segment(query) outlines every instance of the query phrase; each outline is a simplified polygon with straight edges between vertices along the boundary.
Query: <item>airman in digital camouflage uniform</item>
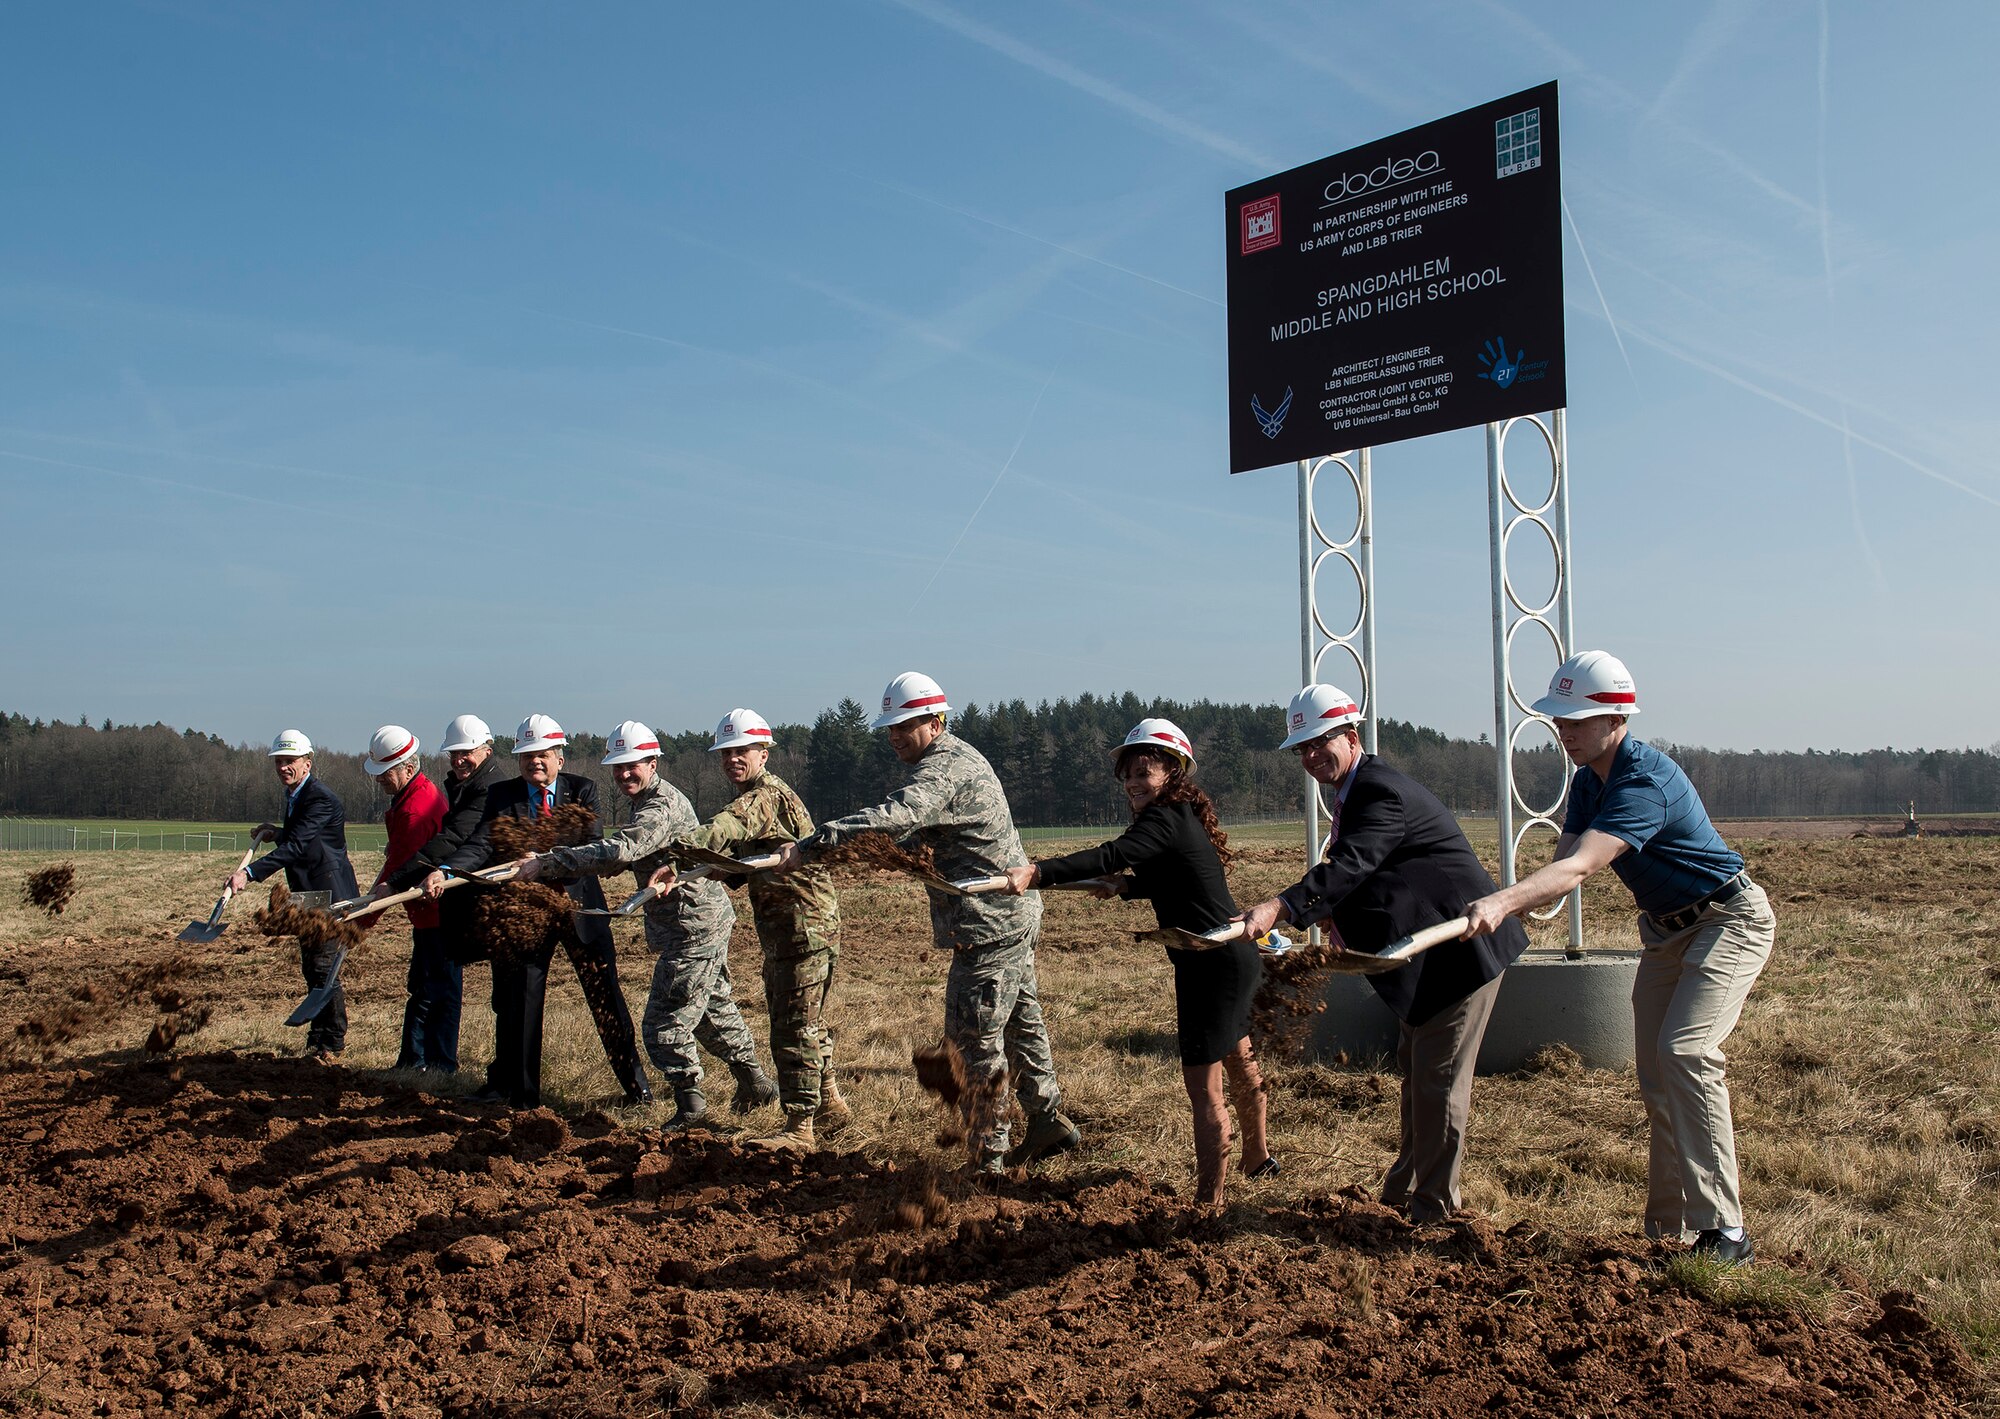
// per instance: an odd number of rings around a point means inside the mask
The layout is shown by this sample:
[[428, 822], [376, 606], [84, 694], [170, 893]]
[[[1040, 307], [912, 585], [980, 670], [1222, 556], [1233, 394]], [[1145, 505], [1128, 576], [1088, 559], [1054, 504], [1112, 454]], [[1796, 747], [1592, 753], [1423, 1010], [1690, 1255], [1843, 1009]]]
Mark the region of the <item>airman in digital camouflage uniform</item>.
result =
[[[1011, 1069], [1013, 1087], [1029, 1122], [1024, 1140], [1009, 1151], [1009, 1127], [1004, 1121], [978, 1142], [982, 1171], [1018, 1166], [1077, 1145], [1081, 1134], [1060, 1111], [1060, 1093], [1038, 992], [1034, 956], [1042, 910], [1039, 895], [956, 895], [930, 890], [933, 939], [952, 956], [947, 982], [945, 1031], [972, 1074], [990, 1078]], [[1002, 786], [983, 754], [945, 730], [950, 708], [937, 682], [912, 671], [891, 681], [873, 727], [887, 730], [898, 759], [915, 770], [913, 780], [881, 804], [832, 820], [785, 851], [784, 869], [811, 862], [814, 853], [865, 832], [882, 832], [899, 839], [915, 838], [932, 851], [938, 875], [947, 878], [994, 875], [1027, 864]]]
[[[759, 1067], [753, 1039], [733, 998], [726, 955], [736, 912], [721, 884], [696, 878], [648, 902], [644, 914], [647, 944], [659, 954], [640, 1029], [650, 1058], [674, 1090], [677, 1106], [674, 1126], [689, 1127], [707, 1114], [697, 1042], [728, 1064], [738, 1086], [732, 1109], [741, 1114], [777, 1098], [776, 1088]], [[639, 721], [626, 721], [613, 732], [604, 761], [633, 806], [633, 822], [600, 840], [577, 847], [560, 847], [523, 869], [523, 877], [589, 874], [607, 876], [629, 869], [641, 885], [669, 861], [668, 844], [697, 830], [698, 822], [688, 798], [658, 774], [658, 737]]]
[[[831, 1033], [823, 1025], [823, 1010], [838, 952], [839, 898], [826, 869], [810, 866], [785, 877], [761, 871], [749, 875], [747, 890], [763, 955], [763, 979], [771, 1026], [771, 1044], [786, 1123], [780, 1132], [752, 1142], [773, 1148], [808, 1149], [815, 1145], [815, 1117], [832, 1132], [845, 1124], [849, 1112], [833, 1077]], [[681, 843], [739, 857], [764, 854], [812, 833], [814, 825], [801, 799], [780, 777], [767, 771], [772, 734], [768, 723], [753, 711], [738, 707], [725, 716], [714, 733], [712, 751], [721, 754], [725, 774], [743, 793]]]

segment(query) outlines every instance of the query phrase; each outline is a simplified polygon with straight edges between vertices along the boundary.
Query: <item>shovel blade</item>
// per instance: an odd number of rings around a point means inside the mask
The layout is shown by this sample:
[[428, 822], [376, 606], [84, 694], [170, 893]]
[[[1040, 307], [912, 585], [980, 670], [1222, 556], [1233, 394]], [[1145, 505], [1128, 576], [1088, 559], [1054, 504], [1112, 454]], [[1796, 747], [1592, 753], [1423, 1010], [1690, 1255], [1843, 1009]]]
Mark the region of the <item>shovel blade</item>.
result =
[[178, 936], [176, 940], [193, 943], [205, 943], [215, 941], [226, 929], [224, 924], [206, 921], [191, 922]]
[[300, 1004], [285, 1020], [285, 1026], [297, 1026], [307, 1024], [324, 1010], [339, 987], [340, 972], [346, 953], [346, 948], [342, 947], [336, 955], [324, 983], [310, 992]]

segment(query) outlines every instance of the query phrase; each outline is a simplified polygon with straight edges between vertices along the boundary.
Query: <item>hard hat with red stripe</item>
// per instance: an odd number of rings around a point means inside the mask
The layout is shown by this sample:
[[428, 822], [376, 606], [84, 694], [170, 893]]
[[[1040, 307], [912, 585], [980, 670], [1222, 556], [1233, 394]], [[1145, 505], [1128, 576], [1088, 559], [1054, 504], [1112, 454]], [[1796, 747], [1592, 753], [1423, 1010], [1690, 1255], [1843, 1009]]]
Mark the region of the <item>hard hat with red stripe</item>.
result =
[[895, 677], [886, 688], [882, 697], [882, 711], [872, 722], [872, 729], [881, 730], [909, 720], [935, 715], [949, 715], [952, 711], [941, 688], [935, 680], [918, 672], [905, 672]]
[[1623, 662], [1606, 652], [1591, 649], [1572, 656], [1559, 666], [1552, 677], [1547, 694], [1533, 703], [1531, 711], [1557, 719], [1578, 719], [1615, 714], [1628, 715], [1639, 713], [1634, 681]]
[[513, 752], [517, 755], [551, 749], [562, 750], [566, 747], [566, 736], [560, 725], [551, 717], [540, 714], [531, 714], [518, 726]]
[[769, 723], [754, 711], [740, 707], [731, 710], [718, 724], [714, 732], [711, 752], [738, 747], [771, 747], [772, 733]]
[[1149, 747], [1164, 750], [1181, 759], [1186, 769], [1191, 770], [1195, 767], [1195, 757], [1190, 738], [1175, 724], [1164, 718], [1149, 717], [1142, 720], [1129, 731], [1122, 744], [1113, 751], [1114, 759], [1128, 749], [1136, 747]]
[[418, 755], [420, 748], [417, 738], [408, 730], [398, 725], [385, 725], [377, 730], [372, 737], [364, 767], [370, 776], [378, 776]]
[[1356, 701], [1344, 691], [1330, 684], [1309, 684], [1298, 691], [1288, 706], [1287, 723], [1288, 733], [1278, 748], [1289, 749], [1359, 722], [1361, 715]]
[[488, 725], [476, 715], [462, 714], [453, 718], [447, 726], [443, 742], [440, 747], [442, 752], [469, 751], [492, 742], [494, 736]]
[[657, 735], [647, 726], [635, 719], [619, 723], [607, 741], [606, 753], [601, 761], [604, 766], [632, 763], [659, 756], [660, 746]]

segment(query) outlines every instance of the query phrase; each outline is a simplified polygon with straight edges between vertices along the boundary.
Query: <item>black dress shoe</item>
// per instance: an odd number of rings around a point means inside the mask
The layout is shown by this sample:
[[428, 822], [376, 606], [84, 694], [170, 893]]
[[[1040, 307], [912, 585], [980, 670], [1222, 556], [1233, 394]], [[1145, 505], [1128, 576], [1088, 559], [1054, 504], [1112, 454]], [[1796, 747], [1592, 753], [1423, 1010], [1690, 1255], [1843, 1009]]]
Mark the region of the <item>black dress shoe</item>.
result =
[[1719, 1229], [1707, 1229], [1699, 1232], [1690, 1249], [1690, 1254], [1729, 1266], [1746, 1265], [1754, 1259], [1754, 1250], [1747, 1234], [1740, 1239], [1730, 1239]]
[[468, 1096], [468, 1102], [483, 1104], [503, 1103], [507, 1101], [507, 1097], [505, 1093], [489, 1082]]
[[1245, 1175], [1247, 1179], [1257, 1179], [1279, 1176], [1282, 1170], [1275, 1156], [1267, 1155], [1266, 1159], [1256, 1168], [1248, 1171]]

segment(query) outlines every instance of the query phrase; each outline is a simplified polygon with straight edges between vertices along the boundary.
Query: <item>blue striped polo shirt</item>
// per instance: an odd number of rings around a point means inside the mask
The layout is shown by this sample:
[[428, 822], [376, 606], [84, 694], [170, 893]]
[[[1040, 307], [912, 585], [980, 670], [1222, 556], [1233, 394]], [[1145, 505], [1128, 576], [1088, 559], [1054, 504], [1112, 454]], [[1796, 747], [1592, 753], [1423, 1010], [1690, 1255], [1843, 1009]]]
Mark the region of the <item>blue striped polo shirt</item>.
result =
[[1615, 754], [1608, 779], [1601, 781], [1590, 767], [1579, 768], [1572, 781], [1563, 826], [1564, 834], [1579, 834], [1591, 828], [1623, 840], [1631, 850], [1615, 858], [1611, 867], [1632, 892], [1639, 910], [1652, 914], [1675, 912], [1709, 895], [1743, 869], [1743, 859], [1721, 839], [1686, 774], [1669, 756], [1628, 734]]

